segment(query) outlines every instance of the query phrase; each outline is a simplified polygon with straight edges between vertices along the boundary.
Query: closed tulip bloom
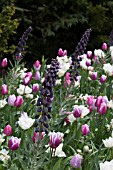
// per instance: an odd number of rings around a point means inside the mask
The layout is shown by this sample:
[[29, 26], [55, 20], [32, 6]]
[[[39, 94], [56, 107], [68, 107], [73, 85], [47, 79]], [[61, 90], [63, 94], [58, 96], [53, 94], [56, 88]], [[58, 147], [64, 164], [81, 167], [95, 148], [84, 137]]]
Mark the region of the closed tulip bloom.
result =
[[32, 91], [34, 92], [38, 92], [39, 88], [39, 85], [37, 84], [33, 84]]
[[78, 154], [75, 155], [75, 157], [74, 155], [70, 161], [70, 165], [74, 168], [80, 168], [82, 161], [82, 156]]
[[103, 43], [102, 46], [102, 50], [107, 50], [107, 48], [108, 48], [106, 43]]
[[89, 126], [87, 124], [83, 124], [85, 125], [82, 125], [82, 134], [84, 135], [88, 135], [90, 131]]
[[107, 82], [106, 81], [107, 76], [103, 75], [100, 77], [100, 82], [103, 83]]
[[14, 104], [16, 107], [20, 107], [22, 105], [24, 101], [22, 96], [17, 96], [17, 97]]
[[89, 106], [93, 104], [94, 96], [88, 96], [87, 99], [87, 103]]
[[25, 76], [25, 77], [29, 77], [31, 81], [32, 77], [32, 72], [27, 72]]
[[97, 78], [97, 72], [92, 72], [91, 78], [93, 79], [91, 80], [96, 80]]
[[1, 91], [2, 95], [4, 95], [8, 94], [8, 89], [7, 85], [3, 84], [2, 87]]
[[80, 117], [82, 112], [81, 109], [76, 107], [73, 113], [73, 114], [75, 118], [79, 118]]
[[103, 97], [102, 96], [98, 96], [96, 100], [95, 105], [97, 107], [99, 107], [103, 101]]
[[88, 59], [92, 58], [92, 51], [87, 51], [87, 58], [90, 58]]
[[34, 64], [34, 67], [38, 70], [40, 70], [41, 66], [40, 61], [37, 60]]
[[8, 146], [11, 151], [17, 150], [20, 146], [21, 140], [21, 138], [13, 137], [13, 136], [9, 139], [8, 144]]
[[38, 71], [37, 70], [34, 76], [35, 81], [36, 80], [40, 80], [40, 72]]
[[101, 114], [105, 114], [107, 110], [107, 106], [105, 102], [102, 102], [100, 106], [98, 108], [98, 112]]
[[6, 67], [8, 62], [7, 63], [7, 58], [4, 58], [2, 61], [1, 65], [2, 67]]
[[59, 132], [56, 133], [54, 132], [50, 134], [50, 139], [49, 144], [51, 148], [57, 148], [60, 144], [62, 140], [63, 136], [63, 134]]
[[16, 96], [14, 95], [10, 95], [8, 98], [8, 105], [13, 106], [14, 106], [15, 100], [16, 100]]
[[6, 125], [6, 126], [3, 131], [6, 136], [10, 136], [12, 133], [12, 127], [10, 125]]
[[63, 51], [61, 47], [58, 51], [58, 56], [62, 57], [63, 56], [67, 55], [67, 50], [65, 50]]
[[23, 82], [26, 87], [30, 82], [31, 80], [29, 76], [28, 76], [24, 78]]

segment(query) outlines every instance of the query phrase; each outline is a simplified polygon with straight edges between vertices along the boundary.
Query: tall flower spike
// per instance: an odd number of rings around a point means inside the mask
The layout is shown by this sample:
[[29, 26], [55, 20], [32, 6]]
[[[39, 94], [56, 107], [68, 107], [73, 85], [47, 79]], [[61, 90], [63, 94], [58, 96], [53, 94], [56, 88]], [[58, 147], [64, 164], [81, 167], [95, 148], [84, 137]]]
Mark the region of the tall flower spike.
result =
[[19, 40], [16, 54], [15, 55], [15, 56], [18, 61], [21, 57], [22, 59], [22, 54], [20, 54], [24, 51], [24, 47], [26, 44], [26, 42], [28, 38], [28, 36], [31, 32], [32, 31], [32, 27], [30, 27], [32, 26], [28, 27], [28, 29], [24, 32], [22, 36]]
[[58, 63], [57, 59], [53, 59], [51, 63], [51, 64], [50, 68], [49, 68], [44, 80], [40, 89], [40, 96], [37, 101], [37, 112], [35, 116], [35, 118], [36, 120], [34, 125], [36, 129], [34, 130], [37, 132], [43, 132], [48, 133], [48, 130], [49, 126], [47, 122], [47, 120], [51, 118], [51, 115], [48, 113], [52, 111], [52, 106], [51, 104], [54, 98], [53, 89], [53, 88], [55, 85], [57, 75], [59, 67], [59, 63]]
[[84, 52], [86, 48], [87, 44], [89, 40], [90, 34], [92, 30], [91, 29], [87, 29], [80, 40], [80, 41], [76, 47], [74, 52], [71, 57], [72, 57], [72, 63], [70, 67], [71, 71], [70, 70], [71, 75], [71, 79], [72, 79], [76, 81], [76, 78], [79, 74], [80, 73], [76, 70], [80, 67], [80, 63], [79, 63], [81, 59], [79, 56], [83, 54], [84, 54]]

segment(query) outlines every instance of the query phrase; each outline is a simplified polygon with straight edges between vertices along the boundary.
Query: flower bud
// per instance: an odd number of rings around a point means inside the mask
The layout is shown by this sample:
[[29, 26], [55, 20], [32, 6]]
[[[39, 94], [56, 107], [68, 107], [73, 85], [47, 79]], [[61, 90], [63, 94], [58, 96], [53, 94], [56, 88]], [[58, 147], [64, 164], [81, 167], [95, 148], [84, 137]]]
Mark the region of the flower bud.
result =
[[99, 107], [103, 101], [103, 97], [102, 96], [98, 96], [96, 100], [95, 105], [97, 107]]
[[84, 153], [85, 152], [89, 152], [89, 146], [85, 145], [83, 148]]
[[88, 59], [92, 58], [92, 51], [87, 51], [87, 58], [90, 58]]
[[81, 109], [80, 109], [76, 107], [73, 113], [73, 114], [75, 118], [79, 118], [80, 117], [82, 112]]
[[103, 75], [100, 77], [100, 82], [103, 83], [107, 82], [106, 81], [107, 76]]
[[7, 65], [7, 58], [4, 58], [2, 61], [1, 65], [2, 67], [6, 67]]
[[39, 85], [37, 84], [33, 84], [32, 91], [34, 92], [38, 92], [39, 88]]
[[22, 105], [24, 101], [22, 96], [17, 96], [17, 97], [14, 104], [16, 107], [20, 107]]
[[16, 96], [14, 95], [10, 95], [8, 98], [8, 105], [13, 106], [14, 106], [14, 103], [16, 99]]
[[88, 135], [90, 131], [89, 126], [87, 124], [83, 124], [85, 125], [82, 125], [82, 134], [84, 135]]
[[12, 133], [12, 127], [10, 125], [6, 125], [6, 126], [3, 131], [6, 136], [10, 136]]
[[21, 140], [21, 138], [13, 137], [13, 136], [9, 139], [8, 144], [8, 146], [11, 151], [17, 150], [19, 148]]
[[35, 81], [36, 80], [40, 80], [40, 75], [39, 71], [37, 71], [34, 76]]
[[2, 87], [1, 91], [2, 95], [4, 95], [8, 94], [8, 89], [7, 85], [3, 84]]
[[102, 50], [107, 50], [107, 48], [108, 48], [106, 43], [103, 43], [102, 46]]
[[94, 96], [88, 96], [87, 99], [87, 103], [89, 106], [93, 104]]
[[29, 77], [31, 81], [32, 77], [32, 72], [27, 72], [25, 76], [25, 77]]
[[75, 157], [74, 155], [70, 161], [70, 165], [74, 168], [80, 168], [82, 161], [82, 156], [78, 154], [75, 155]]
[[105, 114], [107, 110], [107, 106], [105, 102], [102, 102], [100, 106], [98, 108], [98, 112], [101, 114]]
[[24, 78], [23, 82], [26, 87], [30, 82], [31, 80], [29, 76], [28, 76]]
[[34, 67], [38, 70], [40, 70], [41, 66], [40, 61], [37, 60], [34, 64]]
[[97, 78], [97, 72], [92, 72], [91, 78], [93, 79], [91, 80], [96, 80]]

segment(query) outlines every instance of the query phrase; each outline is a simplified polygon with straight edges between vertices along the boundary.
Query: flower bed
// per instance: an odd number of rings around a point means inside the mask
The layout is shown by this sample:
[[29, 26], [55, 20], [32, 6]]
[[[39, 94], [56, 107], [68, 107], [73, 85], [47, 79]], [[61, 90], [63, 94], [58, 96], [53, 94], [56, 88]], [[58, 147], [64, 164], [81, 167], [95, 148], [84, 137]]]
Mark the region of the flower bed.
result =
[[[58, 51], [58, 56], [52, 60], [50, 65], [46, 65], [46, 60], [38, 61], [38, 60], [33, 64], [33, 68], [29, 70], [25, 68], [25, 63], [22, 62], [22, 54], [25, 43], [31, 30], [31, 26], [23, 35], [19, 42], [15, 60], [11, 70], [10, 68], [7, 75], [0, 79], [1, 92], [0, 97], [0, 122], [1, 126], [0, 133], [0, 169], [18, 170], [22, 169], [51, 170], [69, 170], [73, 169], [90, 170], [102, 170], [104, 169], [113, 170], [113, 153], [112, 149], [113, 145], [113, 134], [112, 130], [113, 126], [113, 89], [113, 47], [103, 42], [102, 49], [95, 49], [94, 52], [90, 51], [84, 52], [90, 35], [91, 30], [89, 28], [82, 37], [76, 48], [74, 53], [70, 56], [67, 55], [67, 51], [60, 48]], [[3, 59], [1, 64], [4, 69], [10, 62], [7, 58]]]

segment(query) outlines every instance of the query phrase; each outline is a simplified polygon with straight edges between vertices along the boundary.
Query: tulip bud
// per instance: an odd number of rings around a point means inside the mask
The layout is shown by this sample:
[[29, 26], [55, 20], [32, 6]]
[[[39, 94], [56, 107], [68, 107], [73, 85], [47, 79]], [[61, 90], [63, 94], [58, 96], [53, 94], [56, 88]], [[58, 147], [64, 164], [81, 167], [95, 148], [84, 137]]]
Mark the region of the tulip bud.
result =
[[105, 114], [107, 110], [107, 106], [105, 102], [102, 102], [100, 106], [98, 108], [98, 112], [101, 114]]
[[57, 148], [60, 144], [62, 140], [63, 136], [60, 132], [54, 133], [56, 132], [54, 132], [50, 134], [50, 139], [49, 143], [50, 147], [54, 149], [55, 148]]
[[40, 62], [38, 60], [34, 63], [34, 67], [38, 70], [40, 70], [41, 66]]
[[12, 133], [12, 127], [9, 125], [7, 125], [4, 129], [4, 131], [3, 131], [6, 136], [10, 136]]
[[88, 135], [90, 131], [89, 126], [87, 124], [83, 124], [85, 125], [82, 125], [82, 134], [84, 135]]
[[86, 61], [86, 65], [87, 67], [91, 66], [91, 61]]
[[87, 99], [87, 103], [89, 106], [93, 104], [94, 96], [88, 96]]
[[24, 78], [23, 82], [26, 87], [30, 82], [31, 81], [30, 76], [29, 78], [28, 76]]
[[69, 125], [70, 123], [70, 119], [69, 121], [68, 117], [65, 118], [66, 125]]
[[8, 144], [8, 146], [11, 151], [17, 150], [19, 147], [21, 142], [21, 138], [13, 137], [13, 136], [9, 139]]
[[102, 96], [98, 96], [96, 100], [95, 105], [97, 107], [99, 107], [103, 101], [103, 97]]
[[85, 152], [89, 152], [89, 146], [85, 145], [83, 148], [84, 153]]
[[37, 71], [34, 76], [35, 81], [36, 80], [40, 80], [40, 75], [39, 71]]
[[82, 156], [78, 154], [75, 155], [75, 157], [74, 155], [70, 161], [70, 165], [74, 168], [80, 168], [82, 161]]
[[103, 83], [107, 82], [106, 81], [107, 76], [103, 75], [100, 77], [100, 82]]
[[92, 72], [91, 78], [93, 79], [91, 80], [96, 80], [97, 78], [97, 72]]
[[3, 84], [2, 87], [1, 91], [2, 95], [4, 95], [8, 94], [8, 89], [7, 85]]
[[77, 108], [76, 107], [73, 113], [73, 114], [75, 118], [79, 118], [80, 117], [82, 112], [81, 109]]
[[14, 95], [10, 95], [8, 98], [8, 105], [13, 106], [14, 106], [14, 103], [16, 99], [16, 96]]
[[20, 107], [22, 105], [24, 101], [22, 96], [17, 96], [17, 97], [14, 104], [16, 107]]
[[2, 61], [1, 65], [2, 67], [6, 67], [7, 65], [7, 58], [4, 58]]
[[32, 72], [27, 72], [25, 76], [25, 77], [29, 77], [31, 81], [32, 77]]
[[39, 85], [37, 84], [33, 84], [32, 91], [34, 92], [38, 92], [39, 88]]
[[107, 45], [108, 44], [104, 43], [102, 45], [102, 50], [107, 50]]
[[87, 51], [87, 58], [90, 58], [88, 59], [92, 58], [92, 51]]

